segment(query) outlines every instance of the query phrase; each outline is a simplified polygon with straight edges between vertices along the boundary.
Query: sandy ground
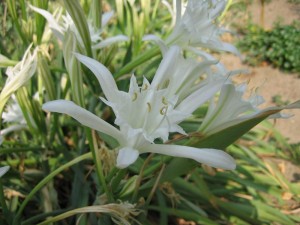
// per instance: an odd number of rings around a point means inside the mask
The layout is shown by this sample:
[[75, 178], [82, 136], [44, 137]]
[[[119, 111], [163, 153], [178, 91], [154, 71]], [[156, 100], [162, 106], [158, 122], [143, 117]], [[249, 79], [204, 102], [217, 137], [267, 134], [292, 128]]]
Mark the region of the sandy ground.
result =
[[[221, 55], [221, 61], [226, 65], [229, 70], [232, 69], [246, 68], [250, 74], [238, 76], [236, 80], [239, 82], [245, 82], [249, 83], [249, 92], [253, 92], [257, 89], [258, 93], [264, 97], [266, 102], [261, 106], [265, 107], [275, 105], [272, 101], [273, 96], [279, 95], [283, 101], [287, 101], [291, 103], [297, 100], [300, 100], [300, 78], [298, 78], [299, 74], [288, 74], [283, 72], [268, 65], [264, 65], [255, 67], [250, 67], [242, 63], [240, 58], [227, 54]], [[261, 16], [261, 12], [262, 8], [259, 0], [254, 0], [252, 4], [248, 6], [248, 14], [243, 15], [243, 19], [237, 17], [235, 22], [240, 21], [244, 22], [251, 17], [253, 22], [264, 25], [265, 29], [270, 29], [273, 23], [279, 20], [285, 24], [290, 24], [295, 20], [299, 20], [300, 16], [300, 5], [289, 4], [287, 0], [273, 0], [269, 3], [265, 3], [263, 20]], [[284, 113], [293, 114], [294, 116], [288, 119], [284, 119], [276, 120], [275, 127], [287, 138], [290, 143], [296, 143], [300, 142], [300, 109], [298, 110], [285, 110]]]

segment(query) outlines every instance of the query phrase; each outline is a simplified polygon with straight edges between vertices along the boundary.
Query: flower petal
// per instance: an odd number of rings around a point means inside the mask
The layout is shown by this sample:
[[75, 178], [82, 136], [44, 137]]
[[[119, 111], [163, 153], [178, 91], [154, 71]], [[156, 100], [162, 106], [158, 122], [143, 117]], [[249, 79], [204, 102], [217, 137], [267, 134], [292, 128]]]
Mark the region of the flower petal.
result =
[[130, 39], [127, 36], [123, 35], [119, 35], [109, 38], [105, 38], [107, 39], [103, 40], [99, 43], [93, 46], [93, 49], [101, 49], [108, 46], [113, 44], [117, 42], [123, 41], [127, 41]]
[[151, 86], [156, 89], [162, 82], [162, 80], [167, 79], [172, 74], [174, 69], [174, 65], [176, 65], [176, 61], [179, 57], [180, 52], [180, 48], [177, 46], [172, 46], [165, 54], [159, 66], [153, 79], [151, 83]]
[[1, 130], [0, 133], [1, 136], [4, 136], [11, 132], [20, 131], [18, 130], [26, 129], [27, 127], [27, 125], [23, 124], [14, 124], [16, 125], [12, 125], [6, 128]]
[[72, 117], [85, 126], [89, 127], [95, 130], [102, 132], [111, 136], [118, 140], [119, 142], [123, 143], [124, 139], [120, 131], [105, 121], [83, 108], [75, 104], [74, 102], [66, 100], [54, 100], [56, 101], [51, 101], [44, 104], [43, 105], [42, 109], [46, 111], [53, 112], [57, 112], [66, 114]]
[[10, 167], [8, 166], [3, 166], [5, 167], [1, 167], [0, 170], [0, 177], [1, 177], [8, 171]]
[[63, 33], [64, 33], [63, 29], [56, 20], [52, 14], [47, 11], [40, 8], [35, 7], [29, 4], [29, 7], [34, 11], [37, 13], [41, 14], [47, 21], [49, 24], [49, 26], [54, 32], [58, 39], [63, 40]]
[[222, 79], [219, 80], [214, 82], [212, 82], [201, 88], [196, 91], [190, 95], [181, 102], [176, 109], [184, 111], [185, 113], [189, 113], [189, 114], [193, 113], [196, 109], [207, 101], [211, 99], [215, 94], [215, 93], [219, 91], [224, 83], [224, 80]]
[[121, 169], [125, 168], [134, 163], [137, 159], [139, 155], [139, 151], [135, 149], [129, 147], [125, 147], [121, 149], [120, 148], [117, 159], [117, 164], [116, 166]]
[[74, 53], [77, 59], [91, 70], [97, 78], [102, 89], [108, 101], [114, 102], [117, 101], [118, 97], [117, 98], [118, 89], [114, 79], [112, 75], [108, 69], [103, 65], [97, 61], [93, 59], [83, 55], [76, 53]]
[[234, 159], [230, 155], [225, 152], [221, 150], [205, 148], [198, 148], [176, 145], [171, 145], [153, 144], [145, 145], [139, 153], [144, 153], [149, 152], [167, 155], [177, 157], [189, 158], [201, 163], [214, 167], [219, 168], [230, 170], [235, 169], [236, 165]]
[[154, 41], [159, 47], [163, 55], [165, 55], [166, 51], [167, 53], [168, 48], [164, 41], [159, 37], [155, 35], [145, 35], [142, 40], [145, 41]]
[[106, 12], [102, 14], [102, 20], [101, 27], [102, 27], [106, 26], [109, 21], [114, 15], [114, 11], [108, 11], [110, 12]]

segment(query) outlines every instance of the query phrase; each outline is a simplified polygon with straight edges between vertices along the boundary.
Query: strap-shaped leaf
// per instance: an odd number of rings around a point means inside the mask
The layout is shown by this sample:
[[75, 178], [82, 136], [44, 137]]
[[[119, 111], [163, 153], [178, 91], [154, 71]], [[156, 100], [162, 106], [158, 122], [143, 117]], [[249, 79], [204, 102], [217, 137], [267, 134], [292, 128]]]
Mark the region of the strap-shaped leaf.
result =
[[[278, 113], [284, 109], [290, 109], [299, 108], [300, 104], [300, 100], [285, 107], [273, 107], [258, 114], [254, 117], [244, 121], [236, 125], [231, 126], [209, 136], [205, 136], [201, 138], [192, 138], [188, 145], [199, 148], [207, 148], [224, 149], [228, 146], [233, 143], [243, 135], [250, 130], [255, 126], [270, 116]], [[192, 160], [188, 159], [179, 158], [175, 158], [168, 164], [161, 178], [161, 182], [170, 181], [179, 176], [186, 174], [195, 167], [199, 164]]]
[[88, 24], [84, 12], [78, 0], [64, 0], [64, 4], [74, 23], [81, 37], [86, 50], [86, 52], [88, 56], [92, 57], [91, 43], [91, 39]]

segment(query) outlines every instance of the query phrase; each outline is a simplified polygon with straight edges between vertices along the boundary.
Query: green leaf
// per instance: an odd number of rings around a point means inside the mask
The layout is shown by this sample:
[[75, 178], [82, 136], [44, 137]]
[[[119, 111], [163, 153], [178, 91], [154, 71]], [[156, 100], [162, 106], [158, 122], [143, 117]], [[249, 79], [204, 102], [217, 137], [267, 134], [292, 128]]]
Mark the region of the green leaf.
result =
[[176, 216], [176, 217], [194, 221], [199, 224], [212, 225], [217, 225], [219, 224], [209, 219], [208, 218], [197, 213], [192, 212], [185, 210], [178, 209], [165, 207], [149, 206], [148, 209], [160, 212], [163, 212], [168, 214], [172, 216]]
[[74, 23], [81, 37], [86, 50], [87, 55], [92, 58], [91, 39], [88, 24], [83, 10], [78, 0], [64, 0], [64, 4]]
[[[211, 135], [200, 138], [193, 137], [187, 144], [187, 145], [200, 148], [207, 148], [224, 149], [234, 142], [251, 129], [258, 124], [269, 117], [270, 115], [275, 114], [279, 112], [284, 109], [288, 109], [299, 108], [300, 104], [300, 101], [298, 101], [285, 107], [276, 107], [263, 111], [255, 116], [254, 118], [250, 118], [236, 125], [231, 126]], [[170, 162], [167, 166], [163, 175], [161, 181], [169, 181], [181, 175], [188, 173], [191, 169], [195, 168], [199, 164], [192, 160], [180, 158], [176, 158]]]

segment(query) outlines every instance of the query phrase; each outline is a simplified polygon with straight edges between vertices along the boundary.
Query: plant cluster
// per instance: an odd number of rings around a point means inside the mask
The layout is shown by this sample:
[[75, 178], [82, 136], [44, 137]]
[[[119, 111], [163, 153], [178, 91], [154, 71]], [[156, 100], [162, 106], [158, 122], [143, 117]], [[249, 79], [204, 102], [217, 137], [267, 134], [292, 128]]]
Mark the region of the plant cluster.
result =
[[292, 72], [300, 72], [300, 30], [299, 25], [295, 24], [289, 25], [277, 25], [271, 30], [265, 30], [258, 26], [253, 24], [248, 26], [242, 39], [238, 42], [238, 46], [240, 50], [246, 53], [246, 61], [251, 65], [257, 65], [262, 62], [265, 61], [285, 71]]
[[[289, 200], [299, 201], [299, 191], [293, 183], [273, 174], [277, 167], [264, 165], [262, 159], [252, 152], [275, 154], [283, 158], [285, 154], [278, 153], [276, 141], [269, 148], [251, 149], [238, 145], [229, 146], [256, 125], [266, 119], [283, 117], [281, 110], [300, 108], [300, 100], [288, 105], [261, 109], [262, 97], [254, 94], [244, 99], [247, 84], [235, 84], [231, 78], [241, 70], [229, 71], [210, 53], [223, 51], [239, 54], [234, 46], [221, 40], [220, 35], [226, 31], [218, 24], [232, 1], [194, 0], [169, 2], [157, 0], [153, 2], [146, 0], [135, 1], [129, 0], [102, 1], [96, 0], [64, 0], [60, 2], [44, 0], [38, 1], [25, 1], [7, 0], [5, 4], [9, 12], [10, 30], [20, 40], [6, 39], [0, 46], [11, 45], [6, 49], [1, 49], [0, 63], [3, 73], [0, 96], [0, 224], [11, 225], [77, 224], [81, 225], [100, 224], [146, 224], [174, 224], [177, 217], [203, 224], [235, 223], [244, 224], [267, 224], [274, 222], [293, 225], [300, 220], [281, 211], [286, 204], [279, 199], [281, 195], [288, 191]], [[292, 155], [289, 146], [283, 146], [288, 156]], [[266, 194], [274, 196], [274, 203], [267, 200]], [[20, 44], [17, 48], [12, 44]]]

